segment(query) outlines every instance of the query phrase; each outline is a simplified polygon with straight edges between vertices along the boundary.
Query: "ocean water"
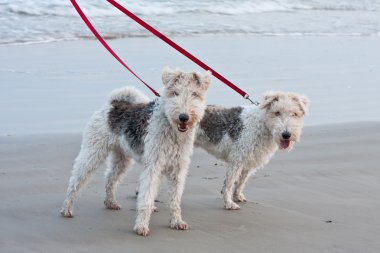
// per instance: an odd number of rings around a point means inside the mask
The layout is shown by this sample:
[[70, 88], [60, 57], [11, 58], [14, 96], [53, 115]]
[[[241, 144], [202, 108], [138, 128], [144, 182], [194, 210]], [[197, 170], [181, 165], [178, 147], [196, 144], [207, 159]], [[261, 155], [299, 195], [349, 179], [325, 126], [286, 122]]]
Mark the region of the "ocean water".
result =
[[[246, 0], [140, 0], [136, 1], [118, 0], [121, 4], [161, 31], [171, 36], [193, 36], [223, 34], [231, 34], [265, 36], [380, 36], [380, 0]], [[31, 43], [42, 43], [66, 40], [93, 39], [92, 35], [79, 17], [69, 0], [0, 0], [0, 45]], [[104, 0], [78, 0], [85, 13], [104, 36], [109, 39], [115, 38], [151, 36], [148, 32], [125, 16]]]

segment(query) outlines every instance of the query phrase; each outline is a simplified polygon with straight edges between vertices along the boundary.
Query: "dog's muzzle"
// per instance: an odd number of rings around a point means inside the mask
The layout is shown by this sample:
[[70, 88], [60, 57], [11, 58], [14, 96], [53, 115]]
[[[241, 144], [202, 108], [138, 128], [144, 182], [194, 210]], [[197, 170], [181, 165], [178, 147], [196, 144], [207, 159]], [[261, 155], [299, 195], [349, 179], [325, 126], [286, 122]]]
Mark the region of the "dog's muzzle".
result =
[[179, 115], [179, 122], [181, 123], [178, 123], [178, 130], [181, 132], [186, 132], [188, 130], [188, 126], [187, 122], [189, 121], [189, 116], [190, 115], [186, 114], [183, 113]]
[[289, 148], [290, 144], [291, 133], [287, 131], [284, 131], [281, 136], [282, 136], [282, 140], [280, 141], [280, 145], [281, 149], [285, 149]]

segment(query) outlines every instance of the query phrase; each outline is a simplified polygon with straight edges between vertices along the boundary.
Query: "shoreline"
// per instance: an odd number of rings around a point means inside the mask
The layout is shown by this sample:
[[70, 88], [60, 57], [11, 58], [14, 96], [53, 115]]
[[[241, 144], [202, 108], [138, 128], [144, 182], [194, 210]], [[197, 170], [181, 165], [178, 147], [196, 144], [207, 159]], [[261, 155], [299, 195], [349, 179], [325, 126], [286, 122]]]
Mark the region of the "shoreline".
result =
[[[344, 34], [334, 33], [300, 34], [302, 33], [294, 32], [296, 33], [282, 34], [274, 34], [268, 33], [264, 34], [256, 33], [258, 34], [250, 33], [236, 33], [230, 34], [226, 33], [206, 34], [164, 34], [169, 38], [174, 41], [181, 39], [205, 38], [224, 39], [222, 38], [234, 37], [243, 38], [241, 37], [256, 38], [332, 38], [330, 39], [339, 38], [348, 38], [357, 39], [364, 38], [362, 39], [371, 38], [380, 38], [380, 33], [367, 34], [355, 33]], [[42, 45], [59, 43], [82, 42], [88, 42], [95, 41], [99, 42], [93, 34], [89, 32], [88, 37], [69, 39], [55, 39], [43, 41], [39, 41], [19, 42], [21, 43], [13, 42], [5, 44], [0, 44], [0, 48], [3, 47], [17, 47], [38, 45]], [[157, 37], [149, 33], [148, 35], [132, 36], [125, 35], [120, 37], [103, 36], [107, 43], [114, 41], [134, 39], [155, 39], [159, 41], [161, 40]]]

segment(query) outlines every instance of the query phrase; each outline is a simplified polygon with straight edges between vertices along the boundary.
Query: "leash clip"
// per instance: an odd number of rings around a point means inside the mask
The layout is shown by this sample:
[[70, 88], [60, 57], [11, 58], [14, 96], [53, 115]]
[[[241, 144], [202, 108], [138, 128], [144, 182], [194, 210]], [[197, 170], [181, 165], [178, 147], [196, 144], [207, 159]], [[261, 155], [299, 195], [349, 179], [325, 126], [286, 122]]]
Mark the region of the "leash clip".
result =
[[248, 100], [253, 104], [257, 106], [259, 106], [260, 103], [258, 101], [254, 101], [250, 99], [248, 94], [247, 94], [243, 97]]

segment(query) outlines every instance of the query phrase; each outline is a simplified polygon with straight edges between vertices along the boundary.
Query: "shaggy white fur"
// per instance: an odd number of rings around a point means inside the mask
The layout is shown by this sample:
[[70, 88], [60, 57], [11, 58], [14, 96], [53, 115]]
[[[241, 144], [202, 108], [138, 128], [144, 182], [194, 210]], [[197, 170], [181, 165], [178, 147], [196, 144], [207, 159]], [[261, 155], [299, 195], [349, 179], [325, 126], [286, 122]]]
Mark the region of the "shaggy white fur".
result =
[[227, 163], [227, 172], [226, 177], [222, 191], [224, 202], [224, 208], [231, 210], [235, 210], [241, 208], [236, 202], [247, 202], [243, 191], [249, 177], [266, 164], [278, 149], [289, 151], [293, 148], [294, 142], [299, 141], [304, 122], [304, 118], [308, 110], [309, 102], [307, 97], [293, 93], [275, 92], [268, 92], [265, 96], [260, 106], [255, 106], [226, 108], [218, 106], [208, 106], [197, 133], [195, 145], [203, 148], [211, 154]]
[[192, 155], [196, 128], [203, 116], [205, 108], [205, 95], [211, 81], [211, 75], [208, 71], [205, 75], [195, 72], [188, 73], [178, 70], [165, 69], [162, 76], [164, 87], [162, 97], [150, 102], [147, 97], [137, 90], [132, 88], [123, 88], [112, 93], [106, 105], [92, 116], [84, 132], [80, 153], [74, 163], [65, 201], [61, 210], [62, 217], [73, 217], [73, 202], [78, 192], [88, 179], [91, 173], [108, 157], [108, 166], [106, 172], [106, 198], [104, 202], [107, 209], [121, 209], [115, 195], [117, 186], [127, 169], [132, 165], [134, 160], [143, 163], [144, 167], [140, 179], [136, 221], [134, 228], [137, 234], [145, 236], [149, 234], [149, 224], [151, 213], [154, 209], [154, 202], [162, 175], [167, 177], [170, 187], [170, 208], [171, 212], [170, 227], [176, 229], [184, 230], [188, 228], [187, 224], [182, 218], [180, 204], [191, 155]]

